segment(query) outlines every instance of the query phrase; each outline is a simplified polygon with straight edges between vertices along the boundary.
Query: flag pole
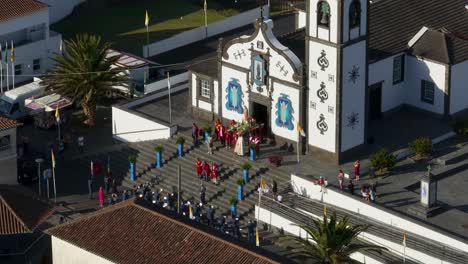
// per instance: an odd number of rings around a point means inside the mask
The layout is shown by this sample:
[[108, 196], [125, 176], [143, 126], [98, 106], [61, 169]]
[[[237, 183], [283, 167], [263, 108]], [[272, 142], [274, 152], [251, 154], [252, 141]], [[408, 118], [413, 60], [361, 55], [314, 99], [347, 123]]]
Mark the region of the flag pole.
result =
[[263, 189], [262, 182], [263, 184], [263, 176], [261, 176], [260, 183], [260, 187], [258, 191], [259, 192], [258, 207], [257, 217], [256, 228], [256, 246], [258, 247], [260, 246], [259, 233], [259, 222], [260, 216], [261, 204], [261, 200]]
[[147, 45], [147, 57], [150, 57], [149, 50], [149, 17], [148, 12], [146, 9], [145, 20], [146, 31]]
[[208, 37], [208, 33], [207, 20], [207, 4], [206, 0], [204, 2], [204, 7], [205, 23], [205, 30], [206, 38]]
[[172, 124], [172, 115], [171, 98], [171, 91], [170, 76], [168, 71], [167, 73], [168, 89], [169, 108], [169, 123]]
[[4, 60], [5, 58], [6, 70], [6, 89], [8, 92], [9, 88], [9, 73], [8, 58], [7, 59], [8, 53], [8, 42], [6, 42], [5, 51], [5, 56]]
[[3, 65], [2, 58], [3, 60], [2, 54], [3, 50], [2, 49], [1, 42], [0, 45], [0, 85], [1, 93], [3, 93]]

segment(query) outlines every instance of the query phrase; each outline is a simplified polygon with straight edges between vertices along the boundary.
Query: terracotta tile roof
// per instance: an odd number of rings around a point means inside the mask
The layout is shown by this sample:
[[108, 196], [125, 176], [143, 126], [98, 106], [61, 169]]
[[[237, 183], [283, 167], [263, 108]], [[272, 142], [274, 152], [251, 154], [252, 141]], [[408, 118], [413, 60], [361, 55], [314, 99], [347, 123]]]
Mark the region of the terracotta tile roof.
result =
[[0, 235], [13, 234], [30, 233], [54, 212], [54, 207], [36, 198], [32, 192], [25, 188], [20, 186], [14, 186], [0, 185]]
[[89, 214], [65, 224], [54, 227], [45, 231], [51, 235], [113, 262], [126, 264], [143, 263], [163, 263], [167, 264], [176, 263], [228, 263], [245, 264], [281, 263], [270, 258], [241, 246], [223, 235], [209, 230], [206, 226], [179, 217], [163, 209], [154, 209], [147, 202], [140, 199], [132, 199]]
[[28, 15], [34, 12], [38, 11], [42, 9], [48, 8], [48, 5], [36, 0], [0, 0], [0, 22], [9, 20], [18, 17]]
[[3, 130], [4, 130], [11, 128], [16, 127], [21, 124], [19, 123], [15, 120], [10, 119], [5, 117], [0, 116], [0, 131]]

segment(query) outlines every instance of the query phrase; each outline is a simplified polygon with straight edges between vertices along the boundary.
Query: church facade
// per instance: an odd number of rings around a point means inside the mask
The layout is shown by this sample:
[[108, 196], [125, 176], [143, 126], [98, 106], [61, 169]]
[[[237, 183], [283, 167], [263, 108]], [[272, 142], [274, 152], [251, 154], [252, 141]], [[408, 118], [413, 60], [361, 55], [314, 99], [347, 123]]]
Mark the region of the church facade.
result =
[[[358, 150], [365, 145], [369, 122], [380, 117], [384, 113], [408, 105], [442, 116], [450, 116], [460, 113], [468, 108], [468, 97], [466, 93], [468, 62], [468, 42], [463, 33], [468, 33], [468, 23], [451, 23], [453, 19], [468, 20], [463, 1], [458, 0], [442, 5], [437, 0], [426, 0], [412, 3], [402, 0], [383, 0], [370, 2], [366, 0], [307, 0], [304, 8], [298, 13], [295, 25], [291, 25], [291, 32], [278, 36], [273, 33], [274, 23], [269, 19], [259, 19], [254, 23], [255, 31], [250, 35], [219, 42], [217, 57], [192, 65], [190, 69], [190, 88], [192, 115], [210, 120], [219, 118], [225, 121], [242, 119], [246, 111], [266, 126], [270, 136], [292, 142], [300, 141], [301, 145], [310, 152], [338, 161]], [[441, 10], [454, 13], [444, 21], [430, 15]], [[305, 139], [300, 136], [297, 129], [299, 123], [308, 135]], [[411, 11], [419, 11], [418, 15], [411, 16]], [[305, 21], [302, 26], [297, 21]], [[400, 19], [393, 23], [391, 19]]]

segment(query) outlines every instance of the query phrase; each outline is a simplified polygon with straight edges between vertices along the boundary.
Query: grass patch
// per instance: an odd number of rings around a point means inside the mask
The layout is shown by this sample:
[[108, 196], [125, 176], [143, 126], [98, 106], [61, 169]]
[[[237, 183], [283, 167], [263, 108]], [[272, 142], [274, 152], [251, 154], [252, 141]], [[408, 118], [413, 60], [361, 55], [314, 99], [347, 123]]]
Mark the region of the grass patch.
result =
[[[61, 33], [65, 39], [69, 39], [73, 37], [78, 33], [90, 33], [99, 35], [106, 41], [112, 42], [115, 48], [142, 56], [142, 46], [146, 44], [146, 29], [144, 23], [145, 15], [145, 11], [148, 10], [150, 19], [149, 34], [150, 43], [166, 38], [186, 30], [204, 25], [204, 20], [203, 1], [198, 2], [182, 0], [160, 0], [156, 1], [138, 0], [89, 0], [76, 8], [72, 14], [64, 19], [52, 25], [51, 29]], [[237, 9], [233, 7], [224, 7], [218, 2], [208, 1], [208, 24], [242, 12], [241, 8]]]

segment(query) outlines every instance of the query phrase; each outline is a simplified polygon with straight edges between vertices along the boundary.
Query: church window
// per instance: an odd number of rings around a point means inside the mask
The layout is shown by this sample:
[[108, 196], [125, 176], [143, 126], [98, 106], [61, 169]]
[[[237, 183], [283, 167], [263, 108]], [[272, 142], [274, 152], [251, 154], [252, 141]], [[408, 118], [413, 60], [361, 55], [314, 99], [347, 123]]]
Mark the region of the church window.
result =
[[200, 95], [205, 98], [210, 98], [211, 96], [211, 91], [210, 82], [207, 80], [201, 80], [200, 83]]
[[349, 18], [350, 28], [352, 28], [360, 26], [361, 14], [361, 6], [359, 0], [355, 0], [351, 3], [349, 11]]
[[317, 21], [318, 25], [326, 27], [329, 27], [330, 19], [330, 8], [329, 4], [325, 1], [321, 1], [318, 3], [317, 10]]
[[422, 80], [421, 83], [421, 101], [434, 105], [434, 94], [435, 92], [434, 83], [426, 80]]
[[394, 57], [393, 64], [393, 84], [396, 84], [404, 80], [404, 65], [405, 59], [404, 55], [402, 55]]

